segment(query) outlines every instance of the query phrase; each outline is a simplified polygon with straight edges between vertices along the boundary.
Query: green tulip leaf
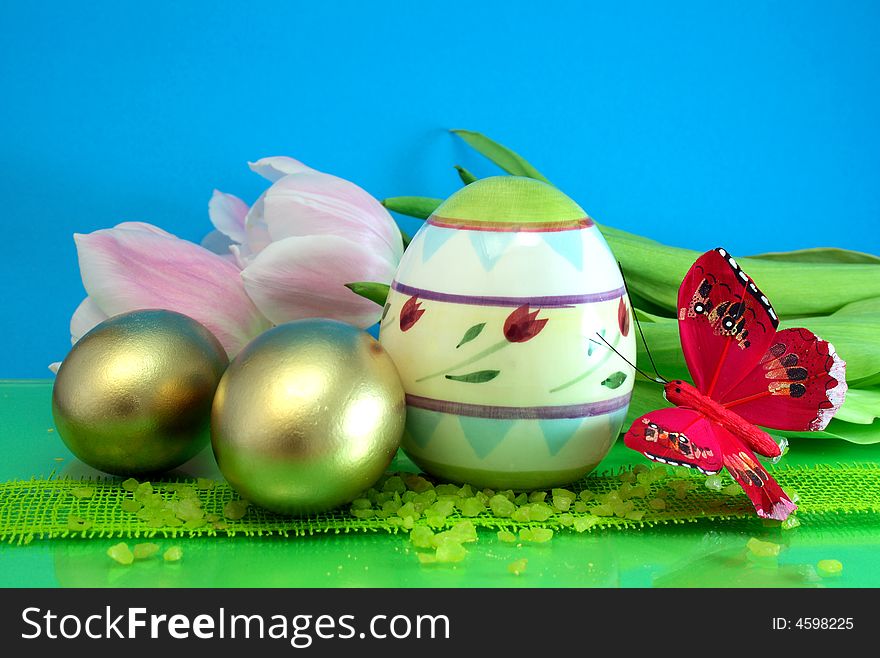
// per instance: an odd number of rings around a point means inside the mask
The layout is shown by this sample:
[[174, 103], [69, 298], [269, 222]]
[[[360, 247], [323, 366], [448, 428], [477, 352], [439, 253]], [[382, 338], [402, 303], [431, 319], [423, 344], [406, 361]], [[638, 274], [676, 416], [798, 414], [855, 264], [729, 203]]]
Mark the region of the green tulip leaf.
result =
[[[353, 282], [344, 285], [357, 294], [381, 306], [385, 305], [391, 287], [387, 284], [375, 282]], [[383, 318], [387, 311], [386, 309], [383, 314]]]
[[523, 176], [549, 183], [548, 179], [522, 157], [510, 149], [494, 141], [480, 133], [466, 130], [455, 129], [451, 131], [463, 139], [466, 143], [506, 172], [516, 176]]
[[621, 371], [616, 371], [610, 375], [601, 382], [601, 385], [605, 386], [610, 389], [615, 389], [620, 387], [624, 383], [627, 378], [627, 374]]
[[872, 424], [880, 415], [880, 388], [851, 388], [847, 391], [844, 403], [835, 415], [834, 419], [859, 424]]
[[382, 205], [390, 211], [405, 215], [422, 219], [427, 219], [443, 201], [442, 199], [426, 197], [408, 196], [401, 196], [382, 199]]
[[464, 334], [460, 341], [456, 346], [456, 348], [459, 348], [463, 345], [473, 340], [478, 337], [483, 330], [487, 323], [479, 323], [469, 328]]
[[782, 252], [771, 252], [750, 257], [757, 259], [806, 263], [863, 263], [880, 265], [880, 257], [867, 253], [844, 249], [823, 247]]
[[467, 383], [484, 383], [492, 380], [500, 374], [500, 370], [483, 370], [464, 374], [466, 375], [446, 375], [445, 377], [450, 380]]
[[469, 184], [478, 180], [476, 176], [463, 167], [455, 164], [455, 169], [456, 169], [461, 180], [464, 185], [469, 185]]

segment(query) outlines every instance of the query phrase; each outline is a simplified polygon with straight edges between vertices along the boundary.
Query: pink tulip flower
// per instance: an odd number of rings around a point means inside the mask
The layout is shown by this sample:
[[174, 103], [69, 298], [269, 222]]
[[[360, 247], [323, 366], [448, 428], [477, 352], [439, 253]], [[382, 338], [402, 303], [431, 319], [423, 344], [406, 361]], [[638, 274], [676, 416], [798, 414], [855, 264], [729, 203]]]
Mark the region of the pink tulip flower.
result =
[[134, 310], [160, 308], [183, 313], [200, 322], [213, 333], [232, 357], [255, 336], [272, 325], [259, 311], [246, 293], [239, 269], [235, 264], [200, 246], [179, 238], [152, 225], [138, 222], [126, 222], [112, 228], [74, 236], [83, 283], [88, 295], [75, 312], [71, 320], [71, 338], [73, 343], [98, 323], [113, 315]]
[[343, 320], [365, 328], [378, 321], [383, 308], [351, 291], [344, 284], [360, 281], [391, 282], [403, 252], [402, 236], [390, 215], [378, 201], [353, 183], [316, 171], [289, 157], [272, 157], [250, 164], [251, 169], [273, 183], [251, 208], [235, 196], [216, 191], [209, 203], [209, 216], [216, 229], [205, 238], [201, 246], [185, 241], [155, 226], [138, 222], [127, 222], [110, 229], [75, 235], [82, 280], [88, 296], [76, 310], [69, 325], [73, 344], [96, 324], [115, 314], [139, 309], [158, 308], [180, 312], [197, 320], [214, 333], [232, 359], [253, 337], [275, 324], [297, 319], [321, 317]]
[[345, 321], [364, 328], [378, 322], [382, 308], [347, 289], [344, 284], [359, 281], [391, 282], [403, 252], [401, 233], [390, 215], [380, 203], [357, 185], [343, 179], [317, 171], [287, 157], [271, 157], [250, 164], [251, 169], [273, 183], [250, 208], [235, 196], [215, 191], [209, 205], [209, 214], [217, 232], [206, 238], [206, 243], [218, 244], [218, 232], [227, 240], [226, 247], [242, 270], [241, 275], [246, 291], [257, 307], [271, 322], [278, 323], [312, 317], [324, 317]]

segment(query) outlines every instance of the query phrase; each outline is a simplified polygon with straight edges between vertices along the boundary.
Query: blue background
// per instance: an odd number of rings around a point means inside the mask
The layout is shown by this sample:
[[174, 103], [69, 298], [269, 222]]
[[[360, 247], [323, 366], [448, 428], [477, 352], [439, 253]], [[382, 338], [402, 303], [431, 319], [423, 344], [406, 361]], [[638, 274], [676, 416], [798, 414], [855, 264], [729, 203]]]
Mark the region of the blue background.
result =
[[494, 170], [445, 131], [452, 126], [480, 130], [519, 151], [601, 222], [700, 250], [722, 244], [738, 254], [826, 245], [880, 252], [875, 224], [880, 215], [880, 3], [734, 3], [362, 2], [3, 3], [0, 13], [0, 204], [4, 239], [0, 377], [44, 377], [48, 362], [62, 358], [69, 346], [68, 318], [83, 296], [71, 236], [131, 219], [151, 222], [194, 241], [208, 231], [207, 202], [214, 187], [253, 201], [266, 184], [246, 168], [246, 161], [282, 153], [356, 182], [378, 197], [407, 194], [446, 196], [459, 186], [452, 164], [462, 164], [481, 176]]

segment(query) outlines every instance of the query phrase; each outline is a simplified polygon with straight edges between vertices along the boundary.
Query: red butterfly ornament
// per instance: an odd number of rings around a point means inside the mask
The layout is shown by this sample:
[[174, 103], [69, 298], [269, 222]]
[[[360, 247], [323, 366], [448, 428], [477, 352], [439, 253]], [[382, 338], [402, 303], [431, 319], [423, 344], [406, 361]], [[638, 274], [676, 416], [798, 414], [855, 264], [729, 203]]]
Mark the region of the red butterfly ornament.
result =
[[683, 353], [694, 384], [676, 380], [664, 384], [664, 397], [676, 407], [655, 410], [636, 419], [624, 437], [627, 446], [658, 462], [695, 468], [705, 474], [716, 474], [724, 467], [743, 488], [761, 517], [784, 521], [796, 507], [755, 456], [778, 457], [782, 453], [774, 440], [757, 425], [783, 430], [804, 431], [824, 429], [843, 402], [846, 393], [845, 362], [839, 358], [832, 345], [802, 327], [777, 331], [779, 320], [768, 299], [726, 250], [719, 248], [702, 255], [689, 270], [680, 287], [678, 297], [678, 320]]

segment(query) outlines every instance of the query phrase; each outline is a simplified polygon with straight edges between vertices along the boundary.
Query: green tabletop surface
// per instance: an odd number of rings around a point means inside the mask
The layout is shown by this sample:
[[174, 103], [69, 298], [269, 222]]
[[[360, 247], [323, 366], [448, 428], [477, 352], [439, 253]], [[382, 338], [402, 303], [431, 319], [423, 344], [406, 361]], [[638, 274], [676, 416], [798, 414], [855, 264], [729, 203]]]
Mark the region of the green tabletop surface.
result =
[[[181, 546], [185, 556], [177, 564], [151, 558], [126, 567], [112, 562], [104, 552], [120, 539], [43, 539], [24, 545], [0, 545], [0, 587], [550, 587], [880, 587], [880, 520], [876, 515], [856, 514], [825, 521], [813, 519], [792, 530], [767, 527], [759, 520], [707, 521], [621, 530], [603, 530], [583, 533], [559, 532], [547, 545], [502, 544], [493, 533], [481, 530], [465, 561], [452, 565], [420, 565], [405, 534], [363, 533], [301, 537], [207, 537], [188, 539], [153, 539], [162, 547]], [[55, 474], [74, 476], [99, 474], [74, 458], [55, 432], [50, 410], [52, 380], [0, 381], [0, 480]], [[856, 445], [832, 439], [795, 439], [783, 462], [792, 465], [878, 462], [880, 445]], [[754, 560], [745, 545], [752, 536], [784, 545], [776, 562]], [[178, 470], [190, 476], [220, 478], [209, 449]], [[598, 470], [646, 461], [618, 442]], [[840, 576], [822, 578], [815, 569], [818, 560], [837, 559], [845, 566]], [[523, 557], [528, 560], [524, 574], [509, 573], [508, 564]], [[402, 456], [392, 468], [408, 467]]]

